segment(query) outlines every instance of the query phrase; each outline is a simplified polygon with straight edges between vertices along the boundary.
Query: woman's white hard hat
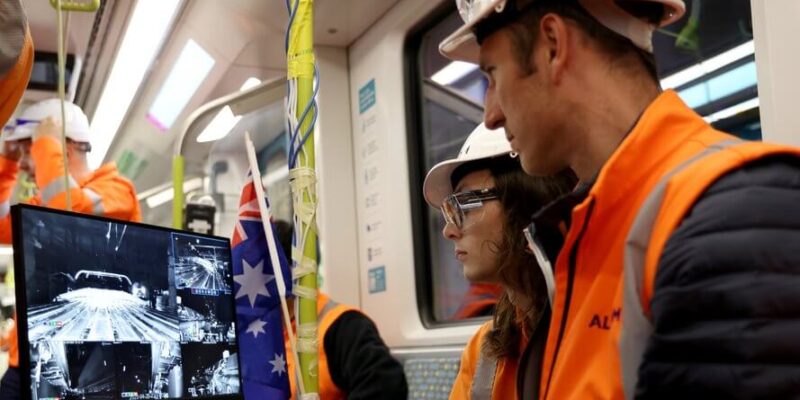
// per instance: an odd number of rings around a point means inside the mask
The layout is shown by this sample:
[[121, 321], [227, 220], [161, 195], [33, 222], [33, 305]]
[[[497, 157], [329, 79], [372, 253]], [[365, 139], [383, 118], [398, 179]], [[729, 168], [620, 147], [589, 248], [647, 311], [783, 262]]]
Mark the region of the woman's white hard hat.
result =
[[434, 207], [439, 208], [446, 197], [454, 192], [451, 182], [451, 177], [456, 168], [466, 163], [500, 156], [512, 154], [512, 149], [506, 138], [505, 129], [488, 130], [482, 122], [473, 130], [464, 143], [457, 157], [438, 163], [428, 173], [424, 182], [423, 191], [426, 202]]

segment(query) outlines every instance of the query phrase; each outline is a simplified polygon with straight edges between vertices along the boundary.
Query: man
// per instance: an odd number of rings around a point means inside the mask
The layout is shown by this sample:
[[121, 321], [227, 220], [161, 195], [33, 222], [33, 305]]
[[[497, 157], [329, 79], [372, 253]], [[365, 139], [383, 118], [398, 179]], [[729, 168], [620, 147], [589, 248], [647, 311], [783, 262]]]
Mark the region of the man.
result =
[[796, 341], [800, 311], [800, 150], [760, 143], [746, 143], [712, 128], [672, 91], [660, 91], [650, 39], [654, 30], [681, 17], [685, 10], [681, 0], [457, 0], [465, 25], [441, 42], [440, 51], [451, 59], [479, 63], [489, 81], [486, 97], [485, 122], [488, 128], [504, 128], [527, 173], [546, 176], [570, 167], [582, 181], [576, 191], [537, 214], [529, 233], [560, 226], [568, 229], [555, 266], [556, 293], [552, 321], [541, 362], [528, 364], [527, 398], [560, 399], [585, 398], [790, 398], [800, 393], [800, 342]]
[[61, 103], [59, 99], [50, 99], [36, 103], [23, 111], [12, 134], [5, 138], [0, 156], [0, 242], [9, 243], [11, 239], [11, 227], [8, 212], [11, 194], [16, 183], [18, 171], [22, 169], [34, 178], [40, 193], [26, 202], [65, 210], [68, 190], [71, 198], [71, 210], [78, 212], [92, 214], [128, 221], [141, 221], [141, 214], [133, 183], [120, 175], [113, 164], [107, 164], [94, 171], [88, 167], [87, 153], [91, 150], [89, 123], [86, 116], [80, 108], [70, 102], [65, 103], [67, 166], [69, 177], [64, 181], [64, 161], [60, 136]]
[[[381, 338], [376, 326], [369, 318], [356, 308], [336, 303], [325, 294], [319, 293], [317, 301], [318, 314], [319, 358], [319, 374], [318, 379], [320, 399], [332, 400], [341, 399], [407, 399], [407, 385], [403, 367], [392, 356]], [[292, 225], [285, 221], [277, 220], [275, 224], [281, 246], [286, 254], [291, 254]], [[293, 357], [289, 351], [287, 358], [287, 363], [293, 396], [296, 397], [296, 376], [293, 370]], [[294, 314], [293, 299], [288, 299], [290, 314]], [[290, 349], [287, 335], [286, 350]]]
[[[66, 208], [68, 190], [71, 198], [71, 209], [76, 212], [98, 215], [128, 221], [141, 221], [141, 214], [133, 184], [120, 175], [113, 164], [107, 164], [94, 171], [88, 167], [87, 154], [91, 149], [88, 120], [81, 108], [69, 102], [65, 102], [68, 180], [64, 181], [64, 160], [60, 138], [61, 110], [60, 99], [49, 99], [32, 105], [22, 113], [12, 134], [4, 138], [0, 161], [0, 243], [10, 243], [12, 230], [9, 210], [13, 190], [20, 169], [33, 176], [40, 193], [26, 203], [62, 209]], [[12, 347], [9, 358], [9, 369], [0, 384], [0, 399], [10, 399], [19, 398], [18, 353], [14, 344], [17, 340], [16, 329], [12, 329], [7, 339]]]

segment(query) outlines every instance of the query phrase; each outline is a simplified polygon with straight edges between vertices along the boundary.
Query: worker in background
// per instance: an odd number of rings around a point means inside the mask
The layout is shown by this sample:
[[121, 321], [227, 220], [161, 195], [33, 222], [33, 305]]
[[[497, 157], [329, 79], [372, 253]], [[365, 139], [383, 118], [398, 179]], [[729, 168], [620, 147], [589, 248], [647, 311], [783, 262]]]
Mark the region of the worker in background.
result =
[[141, 221], [141, 213], [133, 184], [119, 174], [115, 166], [109, 162], [94, 171], [88, 167], [87, 153], [91, 151], [90, 131], [87, 117], [79, 107], [70, 102], [65, 102], [65, 117], [68, 181], [64, 181], [64, 165], [60, 135], [61, 129], [60, 122], [61, 104], [59, 99], [49, 99], [34, 104], [23, 111], [12, 134], [4, 139], [0, 162], [0, 242], [9, 243], [11, 238], [11, 229], [8, 208], [19, 169], [33, 177], [40, 192], [26, 203], [61, 209], [66, 209], [67, 190], [70, 194], [72, 211], [128, 221]]
[[[497, 285], [503, 290], [492, 319], [483, 324], [468, 343], [462, 354], [460, 368], [450, 395], [450, 399], [530, 399], [532, 394], [522, 392], [518, 384], [539, 373], [518, 368], [521, 359], [537, 358], [543, 349], [549, 319], [548, 290], [543, 272], [544, 267], [552, 277], [549, 265], [540, 266], [522, 234], [531, 215], [547, 204], [570, 191], [577, 181], [571, 172], [548, 178], [537, 178], [526, 175], [520, 166], [519, 159], [514, 157], [502, 131], [490, 131], [481, 124], [470, 134], [456, 158], [439, 163], [430, 170], [425, 180], [423, 190], [426, 202], [442, 211], [446, 222], [442, 235], [453, 242], [456, 256], [463, 265], [464, 275], [469, 281]], [[557, 240], [561, 236], [557, 231], [549, 236]]]
[[[2, 1], [0, 8], [0, 61], [0, 125], [5, 126], [14, 112], [26, 89], [30, 76], [33, 64], [34, 49], [25, 14], [20, 0]], [[20, 398], [19, 389], [19, 376], [15, 368], [11, 373], [6, 373], [0, 381], [0, 400], [16, 399]], [[14, 362], [13, 366], [18, 367], [18, 350], [16, 330], [13, 325], [8, 335], [4, 335], [1, 341], [3, 348], [9, 352], [9, 360]], [[0, 207], [7, 211], [8, 207]], [[7, 134], [4, 128], [3, 135]]]
[[501, 286], [495, 284], [475, 282], [470, 282], [468, 288], [461, 301], [461, 304], [454, 314], [452, 318], [458, 320], [488, 316], [494, 315], [493, 314], [503, 290]]
[[440, 51], [450, 59], [478, 63], [488, 79], [484, 120], [488, 128], [504, 127], [512, 148], [519, 153], [523, 169], [531, 175], [549, 175], [570, 167], [582, 181], [576, 191], [538, 213], [530, 232], [546, 221], [561, 221], [568, 230], [555, 267], [555, 303], [537, 391], [540, 399], [721, 398], [796, 398], [800, 390], [797, 368], [800, 358], [797, 323], [800, 318], [800, 149], [755, 142], [745, 142], [712, 128], [671, 90], [661, 91], [652, 49], [653, 31], [680, 18], [686, 9], [683, 0], [456, 0], [465, 24], [440, 43]]
[[[49, 99], [34, 104], [22, 112], [11, 135], [4, 138], [0, 159], [0, 243], [10, 243], [12, 230], [9, 210], [12, 192], [20, 169], [33, 177], [40, 193], [25, 202], [60, 209], [66, 209], [67, 190], [70, 194], [72, 211], [128, 221], [141, 221], [141, 214], [133, 183], [120, 175], [113, 164], [107, 164], [94, 171], [89, 168], [86, 154], [91, 151], [90, 131], [87, 118], [79, 107], [69, 102], [65, 102], [65, 116], [68, 181], [64, 181], [64, 163], [61, 140], [61, 105], [59, 99]], [[19, 364], [18, 351], [10, 352], [9, 369], [0, 384], [0, 399], [19, 398], [18, 388], [15, 395], [8, 392], [19, 385], [18, 368]], [[16, 329], [12, 329], [6, 342], [16, 342]]]
[[[319, 348], [318, 353], [319, 360], [318, 379], [320, 399], [326, 400], [347, 399], [351, 400], [364, 399], [389, 399], [406, 400], [408, 391], [403, 366], [392, 357], [389, 350], [381, 338], [376, 326], [369, 318], [356, 308], [337, 303], [324, 294], [319, 292], [317, 299]], [[286, 255], [291, 254], [293, 225], [278, 219], [275, 223], [279, 241]], [[287, 352], [287, 366], [293, 398], [297, 396], [293, 359], [291, 352]], [[294, 320], [294, 301], [290, 297], [288, 306]], [[291, 348], [286, 335], [286, 350]]]

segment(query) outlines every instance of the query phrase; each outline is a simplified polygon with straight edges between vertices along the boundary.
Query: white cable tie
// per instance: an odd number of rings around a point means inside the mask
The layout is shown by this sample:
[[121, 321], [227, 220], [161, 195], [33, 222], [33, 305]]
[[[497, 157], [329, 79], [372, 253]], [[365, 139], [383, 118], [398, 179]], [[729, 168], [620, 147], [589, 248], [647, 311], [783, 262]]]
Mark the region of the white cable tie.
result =
[[316, 173], [314, 169], [302, 166], [298, 166], [290, 170], [289, 175], [290, 180], [299, 180], [304, 178], [316, 180]]
[[319, 374], [318, 373], [319, 368], [318, 367], [318, 358], [315, 358], [309, 361], [309, 375], [313, 378], [317, 378]]
[[292, 271], [292, 278], [295, 280], [299, 279], [309, 274], [314, 273], [317, 271], [316, 265], [310, 265], [306, 263], [298, 264]]
[[296, 285], [292, 288], [292, 292], [299, 297], [311, 300], [315, 300], [317, 297], [317, 290], [304, 287], [305, 286]]
[[298, 353], [311, 354], [316, 354], [318, 351], [318, 342], [316, 338], [302, 338], [298, 337], [297, 342]]
[[297, 329], [297, 333], [298, 337], [308, 338], [312, 338], [312, 339], [317, 337], [318, 323], [316, 322], [308, 322], [310, 323], [300, 324]]
[[[306, 226], [311, 226], [315, 227], [315, 217], [317, 204], [315, 200], [316, 199], [312, 200], [313, 204], [308, 204], [302, 201], [302, 199], [294, 199], [293, 204], [294, 212], [295, 216], [299, 219], [302, 224]], [[298, 246], [296, 247], [303, 248], [303, 246]], [[313, 232], [317, 232], [315, 228]]]

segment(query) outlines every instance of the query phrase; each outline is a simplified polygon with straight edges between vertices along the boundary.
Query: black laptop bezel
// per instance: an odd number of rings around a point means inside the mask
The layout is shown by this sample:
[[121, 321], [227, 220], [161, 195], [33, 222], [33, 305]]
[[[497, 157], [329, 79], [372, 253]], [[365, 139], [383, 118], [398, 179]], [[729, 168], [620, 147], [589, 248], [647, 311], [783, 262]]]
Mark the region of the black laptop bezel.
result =
[[[26, 209], [105, 222], [119, 223], [142, 228], [174, 233], [181, 233], [211, 239], [227, 241], [231, 272], [229, 280], [230, 287], [234, 289], [232, 253], [229, 239], [224, 237], [171, 228], [92, 215], [26, 204], [18, 204], [11, 207], [12, 237], [15, 281], [16, 313], [16, 321], [19, 351], [20, 398], [32, 398], [31, 366], [27, 319], [27, 298], [26, 277], [24, 261], [24, 250], [22, 229], [14, 229], [22, 224], [22, 214]], [[237, 400], [244, 400], [244, 391], [238, 325], [235, 320], [236, 314], [235, 295], [231, 306], [236, 328], [234, 344], [237, 354], [237, 361], [239, 369], [239, 393], [213, 396], [197, 397], [189, 397], [185, 395], [177, 399]]]

